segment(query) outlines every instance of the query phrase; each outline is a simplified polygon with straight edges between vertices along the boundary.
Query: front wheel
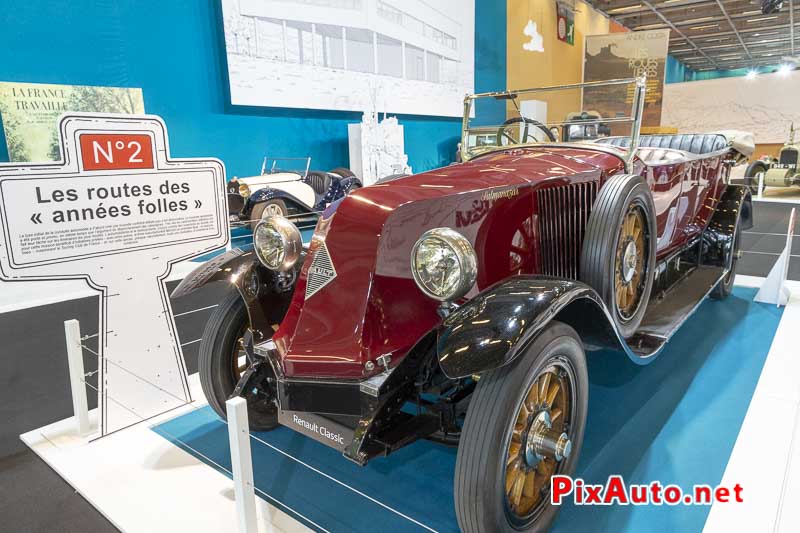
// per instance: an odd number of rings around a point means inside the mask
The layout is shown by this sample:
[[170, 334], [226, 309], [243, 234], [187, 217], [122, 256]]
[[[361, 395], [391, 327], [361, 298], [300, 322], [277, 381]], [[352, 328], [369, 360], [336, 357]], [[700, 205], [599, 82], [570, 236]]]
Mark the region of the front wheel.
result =
[[279, 199], [271, 199], [257, 204], [252, 210], [250, 219], [251, 228], [255, 229], [256, 226], [262, 219], [272, 215], [286, 217], [288, 214], [288, 210], [284, 201]]
[[560, 507], [550, 504], [550, 483], [553, 475], [571, 475], [575, 469], [582, 444], [587, 414], [588, 378], [584, 350], [577, 334], [570, 326], [552, 321], [525, 352], [513, 363], [484, 374], [477, 385], [469, 406], [458, 451], [454, 484], [456, 513], [460, 529], [466, 533], [528, 531], [545, 531], [553, 521]]
[[[222, 419], [226, 419], [226, 411], [225, 404], [248, 365], [247, 357], [240, 341], [249, 325], [249, 319], [244, 301], [237, 291], [232, 291], [217, 307], [208, 322], [204, 330], [199, 350], [199, 374], [202, 388], [210, 406]], [[275, 428], [278, 424], [277, 417], [277, 408], [273, 402], [251, 396], [247, 398], [250, 430], [263, 431]]]

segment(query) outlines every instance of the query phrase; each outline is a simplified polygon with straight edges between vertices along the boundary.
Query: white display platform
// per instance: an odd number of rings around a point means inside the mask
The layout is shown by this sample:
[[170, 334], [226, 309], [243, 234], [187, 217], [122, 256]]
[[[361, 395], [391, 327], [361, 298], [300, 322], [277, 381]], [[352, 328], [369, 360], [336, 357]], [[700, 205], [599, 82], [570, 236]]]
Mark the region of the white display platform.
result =
[[[787, 284], [793, 293], [785, 309], [722, 479], [721, 486], [732, 486], [738, 482], [744, 489], [746, 496], [743, 504], [714, 504], [706, 522], [704, 532], [758, 531], [791, 532], [800, 531], [800, 462], [800, 360], [797, 347], [800, 343], [800, 282], [789, 280]], [[744, 276], [736, 276], [736, 285], [759, 287], [765, 278]]]
[[[235, 531], [237, 517], [233, 496], [233, 482], [227, 477], [173, 445], [149, 428], [205, 404], [196, 373], [189, 378], [195, 402], [88, 444], [73, 436], [74, 421], [67, 419], [21, 435], [26, 444], [117, 527], [126, 532], [189, 531], [195, 533]], [[756, 531], [794, 532], [800, 530], [800, 508], [795, 504], [800, 498], [800, 358], [796, 357], [800, 336], [800, 282], [789, 281], [794, 294], [784, 312], [721, 483], [728, 486], [738, 483], [744, 488], [744, 504], [713, 504], [704, 528], [705, 532]], [[257, 497], [259, 531], [309, 531], [306, 527], [262, 499]], [[758, 287], [764, 279], [737, 275], [736, 285]]]
[[[167, 441], [149, 428], [166, 420], [206, 405], [197, 373], [190, 376], [191, 396], [200, 400], [90, 443], [74, 436], [75, 423], [70, 418], [21, 435], [21, 439], [27, 445], [115, 526], [126, 532], [190, 531], [194, 533], [236, 532], [237, 519], [232, 480]], [[291, 533], [311, 531], [306, 527], [262, 499], [257, 497], [258, 531]], [[97, 415], [94, 409], [89, 417]]]

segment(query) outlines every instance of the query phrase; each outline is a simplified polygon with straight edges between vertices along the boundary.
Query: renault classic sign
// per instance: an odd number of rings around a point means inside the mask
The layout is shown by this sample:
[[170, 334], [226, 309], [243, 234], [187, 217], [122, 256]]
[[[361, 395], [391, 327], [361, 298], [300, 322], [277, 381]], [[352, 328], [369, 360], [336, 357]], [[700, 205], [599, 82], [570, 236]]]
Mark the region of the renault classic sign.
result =
[[0, 165], [0, 222], [3, 230], [0, 251], [0, 278], [12, 281], [52, 279], [83, 279], [100, 293], [100, 372], [99, 389], [100, 431], [103, 435], [190, 401], [184, 363], [164, 283], [172, 264], [226, 245], [229, 239], [226, 211], [224, 167], [218, 160], [170, 159], [165, 124], [155, 116], [69, 115], [61, 118], [60, 131], [63, 162], [55, 164]]

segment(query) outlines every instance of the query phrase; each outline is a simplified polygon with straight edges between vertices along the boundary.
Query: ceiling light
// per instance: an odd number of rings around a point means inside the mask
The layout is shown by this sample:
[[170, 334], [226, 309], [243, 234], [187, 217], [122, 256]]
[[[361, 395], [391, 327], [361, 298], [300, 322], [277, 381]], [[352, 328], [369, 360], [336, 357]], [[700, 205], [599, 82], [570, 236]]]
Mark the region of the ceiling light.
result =
[[783, 64], [779, 66], [778, 73], [782, 76], [787, 76], [793, 71], [792, 66], [788, 65], [790, 64]]
[[712, 16], [705, 16], [707, 17], [702, 17], [681, 21], [679, 22], [683, 25], [684, 25], [707, 21], [716, 19]]
[[623, 7], [612, 9], [607, 11], [607, 14], [611, 15], [621, 13], [628, 11], [636, 10], [642, 8], [642, 4], [638, 4], [634, 5]]
[[642, 30], [659, 28], [664, 27], [664, 23], [652, 23], [654, 24], [649, 24], [635, 27], [634, 30], [639, 31], [637, 30]]
[[754, 80], [756, 77], [758, 73], [757, 70], [753, 69], [752, 69], [748, 71], [745, 77], [748, 80]]
[[699, 30], [719, 27], [719, 25], [717, 24], [709, 24], [708, 25], [696, 26], [688, 28], [691, 30]]

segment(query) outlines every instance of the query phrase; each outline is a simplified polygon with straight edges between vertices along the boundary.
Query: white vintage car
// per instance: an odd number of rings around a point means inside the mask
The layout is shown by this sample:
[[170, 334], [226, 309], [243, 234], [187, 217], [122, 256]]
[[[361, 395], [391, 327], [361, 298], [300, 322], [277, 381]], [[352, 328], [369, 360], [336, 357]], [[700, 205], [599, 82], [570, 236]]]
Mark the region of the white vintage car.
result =
[[229, 216], [233, 224], [249, 224], [252, 228], [263, 218], [269, 215], [277, 215], [286, 216], [310, 214], [322, 211], [330, 204], [362, 186], [361, 181], [347, 168], [339, 168], [326, 172], [309, 170], [311, 158], [269, 158], [265, 157], [262, 164], [261, 173], [255, 176], [238, 178], [234, 177], [228, 184], [228, 194]]

